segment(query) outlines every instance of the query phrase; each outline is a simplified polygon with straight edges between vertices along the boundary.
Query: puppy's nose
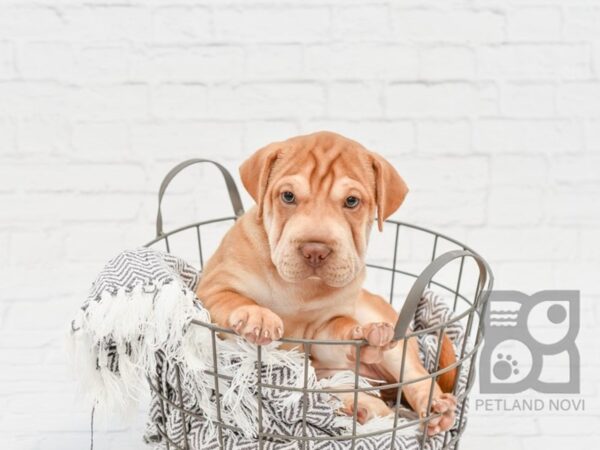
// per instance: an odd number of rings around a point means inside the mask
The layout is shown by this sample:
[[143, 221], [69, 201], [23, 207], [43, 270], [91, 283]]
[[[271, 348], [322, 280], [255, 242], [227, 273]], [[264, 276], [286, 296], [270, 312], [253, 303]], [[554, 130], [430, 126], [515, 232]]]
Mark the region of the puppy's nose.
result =
[[323, 264], [326, 259], [331, 253], [332, 249], [325, 244], [320, 242], [308, 242], [303, 244], [299, 247], [300, 253], [304, 256], [305, 260], [310, 266], [314, 267], [318, 267]]

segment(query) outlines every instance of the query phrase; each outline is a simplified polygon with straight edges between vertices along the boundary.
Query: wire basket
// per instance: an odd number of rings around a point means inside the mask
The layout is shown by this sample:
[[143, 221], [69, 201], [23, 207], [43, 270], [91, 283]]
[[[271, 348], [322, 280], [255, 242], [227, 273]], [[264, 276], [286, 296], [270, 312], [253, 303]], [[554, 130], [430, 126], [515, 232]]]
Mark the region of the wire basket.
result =
[[[442, 444], [432, 447], [443, 449], [456, 449], [465, 427], [468, 396], [474, 382], [476, 357], [483, 338], [483, 317], [493, 281], [493, 275], [486, 261], [472, 249], [458, 241], [443, 234], [418, 226], [394, 220], [387, 220], [385, 230], [376, 243], [371, 242], [367, 262], [368, 271], [367, 284], [371, 281], [371, 290], [384, 297], [400, 312], [394, 335], [406, 351], [407, 339], [433, 333], [438, 336], [434, 371], [427, 377], [432, 380], [427, 411], [431, 411], [433, 384], [444, 372], [457, 369], [456, 380], [462, 376], [467, 379], [462, 393], [457, 396], [459, 407], [453, 432], [445, 431]], [[213, 161], [201, 159], [192, 159], [175, 166], [167, 175], [160, 186], [155, 238], [147, 243], [146, 247], [160, 248], [174, 254], [173, 241], [177, 239], [185, 244], [186, 249], [194, 248], [201, 272], [206, 258], [207, 236], [206, 229], [231, 224], [245, 212], [234, 179], [223, 166]], [[235, 215], [198, 222], [164, 232], [161, 205], [166, 189], [174, 177], [185, 168], [196, 163], [209, 163], [215, 165], [222, 173]], [[351, 392], [354, 396], [354, 403], [351, 433], [343, 436], [319, 436], [274, 434], [263, 430], [260, 400], [256, 434], [260, 450], [268, 442], [296, 443], [292, 448], [304, 449], [314, 442], [349, 440], [353, 450], [361, 439], [384, 434], [391, 434], [392, 448], [395, 444], [394, 436], [404, 428], [425, 424], [437, 416], [432, 412], [409, 423], [398, 424], [398, 414], [394, 415], [393, 426], [389, 429], [357, 433], [357, 409], [358, 393], [395, 389], [398, 393], [395, 408], [400, 408], [402, 387], [421, 380], [403, 380], [401, 369], [398, 382], [367, 388], [361, 387], [357, 369], [354, 375], [354, 387], [346, 389], [323, 389], [322, 393]], [[443, 293], [449, 301], [453, 314], [451, 320], [426, 329], [411, 332], [409, 325], [414, 315], [417, 302], [427, 287]], [[214, 377], [215, 394], [217, 409], [218, 448], [227, 448], [223, 437], [224, 429], [242, 433], [240, 428], [221, 421], [219, 380], [226, 376], [219, 374], [217, 359], [219, 334], [235, 334], [233, 330], [220, 327], [215, 324], [194, 320], [191, 326], [204, 327], [210, 333], [213, 356], [213, 370], [205, 372], [206, 376]], [[443, 332], [455, 322], [463, 326], [464, 334], [459, 348], [456, 362], [442, 369], [438, 366]], [[356, 367], [360, 365], [360, 347], [366, 344], [362, 340], [331, 341], [283, 338], [281, 342], [301, 346], [304, 352], [304, 373], [309, 369], [311, 347], [318, 345], [351, 345], [355, 347]], [[196, 413], [186, 410], [182, 401], [174, 401], [167, 396], [161, 383], [148, 378], [152, 394], [158, 397], [164, 412], [165, 405], [178, 412], [182, 421]], [[184, 425], [183, 438], [178, 440], [171, 436], [163, 423], [154, 423], [168, 450], [196, 450], [189, 441]], [[255, 386], [259, 400], [265, 387], [300, 392], [305, 399], [309, 392], [305, 382], [303, 388], [266, 385], [258, 375]], [[426, 433], [420, 433], [419, 448], [431, 448]], [[258, 344], [256, 350], [257, 367], [262, 367], [263, 350]], [[182, 400], [182, 386], [178, 366], [175, 388]], [[407, 352], [403, 351], [402, 368]], [[456, 381], [453, 391], [456, 395]]]

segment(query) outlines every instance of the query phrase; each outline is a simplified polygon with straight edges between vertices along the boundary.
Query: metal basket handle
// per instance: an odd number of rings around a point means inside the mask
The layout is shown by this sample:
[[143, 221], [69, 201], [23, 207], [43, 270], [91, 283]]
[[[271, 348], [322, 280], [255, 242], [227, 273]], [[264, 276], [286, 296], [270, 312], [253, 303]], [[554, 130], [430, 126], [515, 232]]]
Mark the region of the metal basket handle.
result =
[[163, 233], [163, 222], [161, 209], [162, 199], [168, 186], [174, 177], [182, 170], [191, 165], [199, 163], [210, 163], [217, 167], [222, 173], [227, 189], [234, 212], [236, 217], [240, 217], [244, 212], [244, 210], [240, 195], [234, 180], [228, 170], [223, 166], [215, 161], [204, 159], [190, 159], [178, 164], [169, 171], [163, 180], [160, 187], [158, 197], [158, 207], [156, 223], [156, 237], [160, 237]]
[[450, 262], [458, 258], [465, 257], [472, 257], [477, 263], [479, 270], [479, 278], [477, 288], [477, 293], [483, 289], [488, 278], [492, 279], [491, 271], [487, 263], [482, 257], [475, 253], [465, 250], [454, 250], [441, 255], [431, 262], [422, 272], [417, 278], [408, 294], [403, 306], [399, 314], [398, 320], [395, 326], [394, 340], [404, 339], [411, 321], [416, 313], [417, 307], [425, 289], [435, 274]]

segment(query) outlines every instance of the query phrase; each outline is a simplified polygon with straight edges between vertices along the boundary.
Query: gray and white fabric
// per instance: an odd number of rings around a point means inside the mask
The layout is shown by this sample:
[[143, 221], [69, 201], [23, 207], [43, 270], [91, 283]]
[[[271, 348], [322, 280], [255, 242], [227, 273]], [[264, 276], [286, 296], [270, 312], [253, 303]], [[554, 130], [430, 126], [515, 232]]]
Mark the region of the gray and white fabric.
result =
[[[256, 382], [259, 375], [264, 384], [301, 388], [304, 383], [304, 355], [296, 350], [278, 350], [275, 343], [262, 348], [262, 366], [259, 371], [256, 347], [242, 340], [217, 340], [217, 362], [213, 361], [212, 334], [207, 328], [192, 324], [192, 319], [210, 323], [210, 316], [194, 294], [199, 272], [180, 258], [151, 249], [142, 248], [124, 252], [109, 262], [98, 276], [87, 298], [72, 323], [70, 334], [72, 353], [86, 393], [100, 407], [127, 409], [133, 405], [147, 388], [147, 378], [154, 384], [166, 399], [152, 392], [144, 440], [155, 449], [167, 449], [167, 441], [159, 431], [159, 427], [181, 448], [186, 448], [183, 440], [187, 437], [190, 450], [220, 448], [221, 443], [226, 449], [258, 449], [258, 412], [260, 403], [263, 432], [288, 436], [335, 437], [352, 433], [352, 418], [338, 414], [339, 400], [327, 393], [309, 393], [304, 401], [303, 394], [263, 387], [259, 401]], [[415, 330], [424, 329], [449, 320], [453, 315], [446, 302], [428, 290], [421, 299], [412, 325]], [[426, 368], [433, 372], [437, 345], [437, 334], [433, 333], [419, 337], [420, 354]], [[417, 426], [399, 430], [395, 437], [397, 449], [418, 449], [423, 434]], [[391, 448], [392, 432], [383, 432], [378, 435], [356, 439], [356, 450]], [[357, 435], [392, 428], [394, 418], [376, 418], [364, 425], [357, 424]], [[352, 441], [339, 439], [307, 442], [307, 449], [351, 449]], [[262, 449], [298, 449], [297, 441], [264, 439]], [[462, 345], [463, 331], [460, 323], [455, 322], [445, 329], [457, 349]], [[314, 370], [309, 366], [307, 386], [311, 390], [330, 386], [331, 380], [317, 380]], [[457, 396], [464, 394], [468, 368], [463, 366], [457, 386]], [[425, 449], [442, 448], [444, 435], [426, 439]], [[398, 425], [414, 420], [414, 412], [402, 407]], [[215, 363], [220, 374], [227, 378], [219, 380], [217, 399], [214, 372]], [[240, 432], [215, 425], [219, 415], [223, 424], [237, 427]], [[173, 405], [182, 405], [190, 414], [184, 414]], [[453, 428], [447, 438], [452, 438], [457, 431]]]

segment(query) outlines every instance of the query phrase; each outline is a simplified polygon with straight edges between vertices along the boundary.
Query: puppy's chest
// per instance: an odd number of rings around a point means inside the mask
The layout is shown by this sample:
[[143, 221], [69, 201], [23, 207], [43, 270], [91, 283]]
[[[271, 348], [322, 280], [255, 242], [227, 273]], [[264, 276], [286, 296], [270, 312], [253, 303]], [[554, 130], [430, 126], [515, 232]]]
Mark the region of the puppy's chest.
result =
[[286, 286], [267, 286], [250, 296], [260, 305], [268, 308], [277, 314], [286, 322], [294, 323], [303, 322], [324, 322], [335, 316], [346, 315], [354, 315], [358, 296], [344, 289], [334, 293], [321, 294], [315, 289], [296, 287], [291, 289]]

